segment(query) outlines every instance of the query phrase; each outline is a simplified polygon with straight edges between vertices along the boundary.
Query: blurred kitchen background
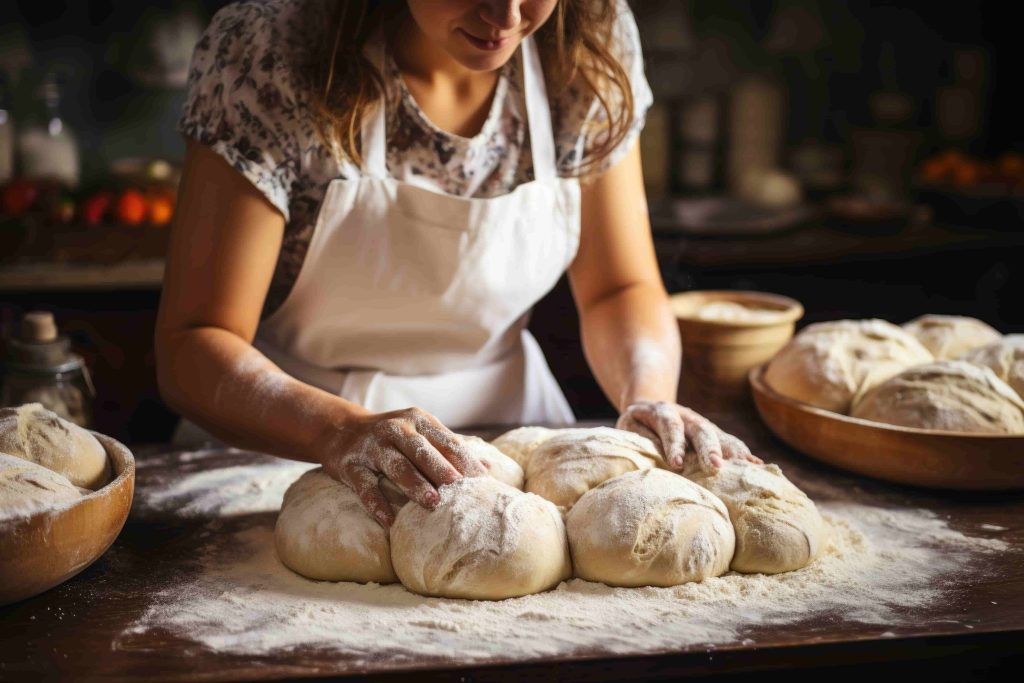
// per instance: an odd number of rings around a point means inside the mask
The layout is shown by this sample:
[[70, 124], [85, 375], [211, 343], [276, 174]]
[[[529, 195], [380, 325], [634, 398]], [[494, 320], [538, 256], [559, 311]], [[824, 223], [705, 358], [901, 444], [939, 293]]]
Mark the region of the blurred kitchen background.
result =
[[[633, 0], [655, 102], [641, 141], [653, 228], [667, 289], [753, 289], [790, 295], [808, 310], [802, 324], [841, 317], [883, 317], [898, 323], [925, 312], [976, 315], [1004, 332], [1024, 332], [1024, 149], [1015, 11], [1009, 3], [895, 3], [865, 0]], [[221, 2], [6, 1], [0, 10], [0, 318], [7, 360], [0, 402], [21, 403], [39, 384], [60, 388], [97, 429], [129, 442], [165, 440], [176, 419], [159, 400], [153, 366], [152, 338], [166, 242], [184, 144], [176, 132], [191, 48]], [[563, 282], [538, 306], [531, 324], [579, 417], [607, 417], [614, 413], [585, 368], [569, 291]], [[43, 360], [55, 370], [35, 377], [12, 376], [31, 338], [50, 339]], [[38, 317], [22, 324], [25, 311], [52, 311], [59, 333]]]

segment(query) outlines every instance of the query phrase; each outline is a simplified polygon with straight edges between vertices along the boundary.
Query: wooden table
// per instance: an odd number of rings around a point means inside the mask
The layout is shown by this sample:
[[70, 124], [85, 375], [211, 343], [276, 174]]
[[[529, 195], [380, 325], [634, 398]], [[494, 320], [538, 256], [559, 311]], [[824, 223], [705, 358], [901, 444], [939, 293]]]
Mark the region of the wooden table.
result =
[[[215, 652], [184, 638], [143, 633], [128, 647], [117, 637], [146, 609], [152, 593], [188, 569], [188, 559], [199, 546], [200, 524], [132, 519], [107, 554], [79, 576], [43, 595], [0, 609], [0, 680], [54, 678], [174, 679], [187, 680], [258, 679], [347, 675], [424, 680], [644, 680], [785, 669], [790, 680], [817, 680], [849, 671], [840, 667], [857, 664], [857, 677], [881, 672], [924, 680], [962, 680], [981, 672], [1019, 672], [1024, 643], [1024, 494], [949, 494], [906, 489], [849, 475], [798, 455], [774, 439], [760, 423], [747, 403], [735, 408], [705, 405], [703, 412], [740, 437], [769, 460], [779, 463], [793, 480], [814, 490], [840, 491], [851, 500], [879, 505], [925, 507], [947, 518], [951, 527], [975, 534], [983, 523], [1007, 528], [991, 532], [1013, 548], [988, 566], [985, 579], [966, 574], [956, 594], [923, 610], [917, 623], [883, 639], [879, 627], [815, 618], [787, 628], [762, 629], [752, 645], [738, 643], [634, 657], [609, 658], [599, 653], [567, 660], [466, 667], [433, 661], [429, 670], [378, 671], [364, 665], [355, 665], [336, 652], [302, 650], [263, 656], [244, 656]], [[230, 464], [232, 455], [224, 453], [222, 464]], [[232, 522], [225, 520], [221, 529], [229, 532]]]

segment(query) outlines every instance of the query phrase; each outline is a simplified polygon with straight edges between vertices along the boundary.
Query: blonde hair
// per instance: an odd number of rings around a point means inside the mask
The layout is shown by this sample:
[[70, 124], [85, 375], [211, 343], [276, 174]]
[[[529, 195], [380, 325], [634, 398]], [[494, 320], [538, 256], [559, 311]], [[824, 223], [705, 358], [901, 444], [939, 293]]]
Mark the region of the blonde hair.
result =
[[[364, 45], [377, 30], [394, 31], [405, 9], [405, 0], [321, 0], [320, 11], [308, 14], [318, 27], [319, 38], [313, 42], [307, 76], [311, 83], [311, 96], [318, 131], [325, 145], [361, 165], [360, 134], [362, 121], [381, 100], [385, 91], [383, 77], [363, 54]], [[548, 92], [556, 96], [574, 86], [596, 97], [604, 114], [599, 120], [599, 129], [587, 132], [588, 146], [573, 175], [584, 176], [613, 151], [628, 133], [634, 112], [634, 103], [628, 73], [610, 49], [619, 4], [618, 0], [558, 0], [554, 13], [534, 35], [540, 52]]]

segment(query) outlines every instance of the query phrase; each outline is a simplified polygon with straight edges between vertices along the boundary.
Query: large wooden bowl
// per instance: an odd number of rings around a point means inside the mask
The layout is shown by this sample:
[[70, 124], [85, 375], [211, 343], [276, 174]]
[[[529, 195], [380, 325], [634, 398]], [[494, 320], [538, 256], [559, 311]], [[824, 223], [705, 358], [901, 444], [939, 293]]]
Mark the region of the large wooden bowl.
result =
[[894, 482], [932, 488], [972, 490], [1001, 490], [1024, 489], [1024, 435], [979, 434], [908, 428], [859, 419], [814, 407], [777, 393], [764, 382], [765, 365], [751, 370], [750, 380], [754, 401], [764, 422], [775, 435], [795, 449], [824, 462], [856, 473]]
[[83, 570], [103, 554], [119, 534], [128, 516], [134, 491], [135, 463], [132, 453], [122, 444], [104, 435], [92, 432], [107, 451], [115, 478], [103, 487], [68, 506], [0, 522], [0, 605], [8, 604], [43, 592], [65, 581]]

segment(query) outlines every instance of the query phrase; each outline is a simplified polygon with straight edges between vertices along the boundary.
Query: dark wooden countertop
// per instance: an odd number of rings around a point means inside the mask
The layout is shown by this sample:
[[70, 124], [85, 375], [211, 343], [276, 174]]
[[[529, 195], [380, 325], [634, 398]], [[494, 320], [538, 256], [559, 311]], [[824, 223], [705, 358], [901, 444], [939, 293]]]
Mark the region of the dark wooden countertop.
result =
[[[983, 576], [964, 573], [954, 594], [921, 610], [915, 623], [885, 634], [876, 626], [831, 619], [811, 619], [786, 628], [772, 627], [757, 631], [756, 641], [630, 657], [609, 657], [600, 653], [562, 660], [466, 666], [455, 661], [380, 671], [330, 651], [300, 649], [259, 656], [246, 656], [214, 651], [184, 637], [145, 633], [131, 638], [127, 647], [120, 636], [152, 603], [152, 595], [174, 575], [188, 570], [187, 558], [201, 546], [202, 524], [131, 518], [114, 546], [95, 564], [65, 584], [34, 598], [0, 609], [0, 680], [79, 678], [210, 680], [382, 674], [387, 678], [407, 676], [416, 680], [638, 680], [786, 669], [787, 680], [818, 680], [854, 663], [863, 671], [885, 671], [942, 680], [1019, 665], [1024, 652], [1024, 494], [962, 494], [901, 488], [843, 473], [796, 454], [770, 436], [747, 403], [737, 408], [705, 404], [702, 412], [748, 442], [759, 453], [782, 466], [789, 477], [820, 499], [822, 493], [876, 506], [926, 508], [942, 516], [952, 528], [976, 536], [986, 533], [1007, 543], [1011, 549], [990, 562]], [[229, 532], [233, 521], [225, 518], [217, 531]], [[231, 464], [231, 454], [225, 452], [222, 465]], [[139, 449], [141, 459], [154, 449]]]

